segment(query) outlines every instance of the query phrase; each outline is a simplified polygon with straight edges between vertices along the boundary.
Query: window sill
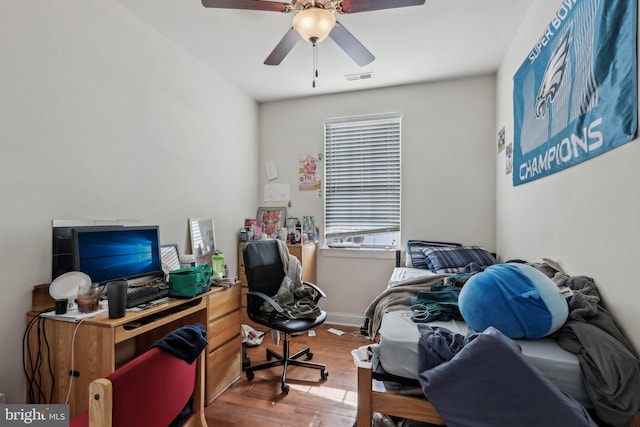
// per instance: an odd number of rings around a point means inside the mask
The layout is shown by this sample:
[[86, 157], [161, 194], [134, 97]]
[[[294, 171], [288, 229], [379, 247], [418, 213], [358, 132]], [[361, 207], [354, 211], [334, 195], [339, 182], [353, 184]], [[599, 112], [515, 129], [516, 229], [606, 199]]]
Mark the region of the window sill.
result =
[[395, 259], [396, 253], [396, 249], [385, 249], [363, 248], [332, 248], [324, 247], [319, 249], [320, 255], [327, 257], [357, 258], [382, 259]]

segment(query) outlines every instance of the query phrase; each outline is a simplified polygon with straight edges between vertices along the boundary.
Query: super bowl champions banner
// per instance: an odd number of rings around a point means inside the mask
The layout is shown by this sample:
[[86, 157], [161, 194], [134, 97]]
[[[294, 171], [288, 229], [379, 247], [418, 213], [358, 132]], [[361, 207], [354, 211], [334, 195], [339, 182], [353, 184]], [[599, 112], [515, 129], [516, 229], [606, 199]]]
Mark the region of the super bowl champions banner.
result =
[[564, 0], [524, 62], [514, 76], [514, 137], [513, 184], [518, 185], [543, 177], [587, 160], [633, 140], [637, 129], [637, 73], [636, 62], [637, 0]]

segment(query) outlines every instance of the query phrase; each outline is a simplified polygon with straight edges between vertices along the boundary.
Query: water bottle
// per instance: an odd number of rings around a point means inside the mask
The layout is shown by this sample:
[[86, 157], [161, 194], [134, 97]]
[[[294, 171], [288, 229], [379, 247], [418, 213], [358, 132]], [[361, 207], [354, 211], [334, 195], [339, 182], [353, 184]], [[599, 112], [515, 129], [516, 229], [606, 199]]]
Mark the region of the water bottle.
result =
[[216, 250], [212, 256], [213, 278], [223, 278], [224, 274], [224, 269], [225, 263], [223, 254], [220, 250]]

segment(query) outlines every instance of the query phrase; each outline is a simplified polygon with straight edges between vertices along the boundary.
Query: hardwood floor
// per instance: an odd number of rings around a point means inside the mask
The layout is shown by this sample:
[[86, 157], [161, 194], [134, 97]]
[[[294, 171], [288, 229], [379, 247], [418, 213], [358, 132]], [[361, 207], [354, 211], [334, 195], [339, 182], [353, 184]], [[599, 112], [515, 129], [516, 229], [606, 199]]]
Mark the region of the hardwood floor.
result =
[[[249, 382], [243, 372], [242, 378], [209, 406], [204, 409], [208, 425], [213, 427], [240, 426], [263, 427], [309, 427], [320, 426], [333, 427], [352, 426], [355, 422], [357, 399], [356, 389], [357, 383], [356, 369], [350, 351], [371, 342], [357, 335], [358, 327], [324, 324], [315, 330], [316, 336], [311, 338], [306, 335], [291, 338], [291, 352], [293, 353], [309, 345], [313, 354], [312, 362], [325, 363], [330, 376], [325, 380], [320, 379], [320, 370], [292, 366], [287, 369], [287, 383], [291, 386], [288, 395], [281, 394], [280, 385], [282, 366], [255, 372], [255, 378]], [[252, 364], [260, 363], [266, 361], [265, 351], [267, 346], [281, 353], [282, 343], [276, 348], [268, 332], [262, 344], [256, 347], [249, 347], [247, 352]], [[346, 332], [340, 336], [327, 332], [330, 327]]]

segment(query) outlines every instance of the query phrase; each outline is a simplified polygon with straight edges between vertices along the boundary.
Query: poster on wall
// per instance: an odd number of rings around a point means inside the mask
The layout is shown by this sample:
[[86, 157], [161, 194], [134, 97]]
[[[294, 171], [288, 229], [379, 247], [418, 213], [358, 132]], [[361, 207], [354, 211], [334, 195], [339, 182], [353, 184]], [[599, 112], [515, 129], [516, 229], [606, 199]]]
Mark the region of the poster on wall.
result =
[[519, 185], [557, 172], [592, 158], [633, 140], [637, 129], [637, 73], [636, 62], [637, 0], [564, 0], [547, 27], [514, 76], [514, 138], [513, 185]]
[[507, 175], [513, 172], [513, 143], [509, 143], [506, 147], [505, 164], [505, 172]]
[[321, 187], [321, 171], [320, 166], [321, 164], [319, 155], [306, 155], [300, 159], [298, 168], [299, 186], [299, 191], [308, 191], [319, 190]]

